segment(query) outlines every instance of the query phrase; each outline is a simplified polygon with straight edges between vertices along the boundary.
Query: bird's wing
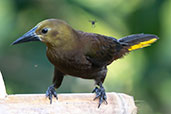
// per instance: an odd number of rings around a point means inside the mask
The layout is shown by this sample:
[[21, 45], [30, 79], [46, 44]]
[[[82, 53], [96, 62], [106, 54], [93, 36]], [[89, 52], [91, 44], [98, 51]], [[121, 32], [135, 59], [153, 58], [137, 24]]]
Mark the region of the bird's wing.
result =
[[117, 39], [110, 37], [104, 36], [97, 34], [90, 34], [85, 37], [84, 36], [85, 43], [86, 41], [85, 48], [85, 55], [88, 61], [89, 61], [95, 66], [102, 66], [110, 64], [115, 58], [120, 51], [121, 49], [122, 48], [120, 43], [116, 41], [118, 40]]

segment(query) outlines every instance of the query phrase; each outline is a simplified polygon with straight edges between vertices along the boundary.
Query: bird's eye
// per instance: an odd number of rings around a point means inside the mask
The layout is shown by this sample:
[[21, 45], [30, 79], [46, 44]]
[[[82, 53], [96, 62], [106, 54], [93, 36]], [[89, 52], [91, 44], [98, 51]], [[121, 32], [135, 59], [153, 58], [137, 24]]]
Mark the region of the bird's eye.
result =
[[48, 28], [44, 28], [44, 30], [43, 28], [41, 32], [44, 34], [46, 34], [48, 32]]

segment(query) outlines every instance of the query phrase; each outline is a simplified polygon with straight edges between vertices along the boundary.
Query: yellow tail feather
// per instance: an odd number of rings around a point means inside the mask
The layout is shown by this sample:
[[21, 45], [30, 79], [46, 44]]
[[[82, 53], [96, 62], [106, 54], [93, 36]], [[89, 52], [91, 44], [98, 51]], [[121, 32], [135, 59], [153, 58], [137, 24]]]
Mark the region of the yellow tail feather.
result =
[[149, 39], [151, 40], [141, 42], [138, 44], [132, 46], [127, 50], [131, 51], [141, 48], [146, 47], [153, 43], [158, 39], [154, 38], [153, 39]]

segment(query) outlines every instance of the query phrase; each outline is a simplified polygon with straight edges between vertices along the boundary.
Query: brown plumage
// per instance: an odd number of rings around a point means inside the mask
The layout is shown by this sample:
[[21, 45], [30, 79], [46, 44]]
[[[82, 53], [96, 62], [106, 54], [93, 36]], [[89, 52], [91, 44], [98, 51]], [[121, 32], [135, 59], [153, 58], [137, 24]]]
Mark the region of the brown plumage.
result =
[[98, 34], [92, 33], [88, 33], [75, 30], [68, 25], [68, 24], [63, 21], [56, 19], [49, 19], [41, 22], [28, 32], [14, 42], [12, 43], [14, 44], [31, 41], [41, 41], [46, 44], [47, 48], [47, 56], [49, 60], [54, 66], [54, 72], [53, 85], [49, 87], [46, 93], [52, 104], [52, 96], [58, 97], [55, 91], [55, 88], [59, 88], [65, 75], [69, 75], [86, 79], [94, 79], [96, 83], [99, 87], [97, 87], [92, 91], [96, 93], [96, 98], [99, 98], [99, 108], [101, 103], [107, 99], [105, 92], [105, 90], [102, 85], [104, 81], [107, 71], [107, 66], [115, 60], [123, 56], [130, 51], [145, 47], [154, 42], [159, 38], [155, 35], [147, 34], [137, 34], [128, 36], [118, 40], [114, 38]]

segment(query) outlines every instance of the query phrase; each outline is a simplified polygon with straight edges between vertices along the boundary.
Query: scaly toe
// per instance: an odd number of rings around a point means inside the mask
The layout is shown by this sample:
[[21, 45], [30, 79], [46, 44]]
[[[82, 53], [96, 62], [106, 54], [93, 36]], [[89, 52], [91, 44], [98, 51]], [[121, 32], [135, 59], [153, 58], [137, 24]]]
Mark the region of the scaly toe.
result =
[[57, 94], [53, 85], [49, 87], [48, 88], [46, 92], [46, 97], [48, 97], [50, 101], [50, 104], [52, 104], [52, 98], [53, 96], [57, 98], [55, 99], [58, 99]]
[[96, 97], [94, 99], [95, 101], [98, 97], [99, 98], [99, 102], [98, 109], [100, 107], [103, 102], [106, 102], [104, 103], [108, 104], [106, 100], [107, 100], [107, 97], [105, 91], [103, 87], [99, 88], [96, 87], [96, 88], [92, 91], [96, 93]]

